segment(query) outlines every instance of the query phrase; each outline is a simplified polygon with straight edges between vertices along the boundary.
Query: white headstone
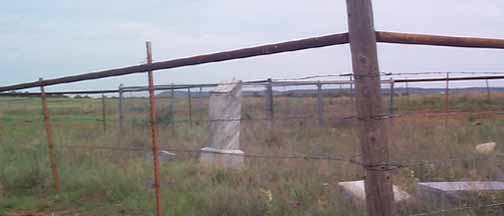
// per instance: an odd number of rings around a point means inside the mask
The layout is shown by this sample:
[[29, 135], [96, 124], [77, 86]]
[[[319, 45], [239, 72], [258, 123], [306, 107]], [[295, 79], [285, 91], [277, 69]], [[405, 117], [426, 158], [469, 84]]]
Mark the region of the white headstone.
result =
[[237, 168], [241, 168], [243, 165], [243, 153], [240, 149], [240, 134], [241, 106], [242, 102], [241, 97], [241, 85], [240, 81], [232, 81], [218, 85], [214, 90], [210, 92], [209, 107], [209, 142], [207, 146], [201, 150], [201, 154], [200, 159], [204, 164], [222, 167]]

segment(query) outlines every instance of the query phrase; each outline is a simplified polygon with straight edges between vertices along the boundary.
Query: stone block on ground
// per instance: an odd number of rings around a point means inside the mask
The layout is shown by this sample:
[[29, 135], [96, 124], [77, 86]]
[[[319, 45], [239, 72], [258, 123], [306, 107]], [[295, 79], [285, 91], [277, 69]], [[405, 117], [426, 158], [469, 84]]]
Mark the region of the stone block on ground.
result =
[[476, 201], [472, 199], [478, 199], [477, 197], [487, 194], [488, 195], [504, 192], [504, 182], [492, 181], [460, 181], [458, 182], [422, 182], [417, 184], [417, 192], [420, 199], [425, 202], [437, 207], [447, 207], [458, 206], [464, 202]]
[[238, 169], [243, 168], [244, 160], [243, 156], [244, 152], [240, 150], [227, 150], [217, 149], [209, 147], [204, 147], [206, 148], [201, 149], [200, 157], [200, 161], [204, 164], [217, 167], [224, 168], [229, 168]]
[[[354, 204], [360, 207], [364, 207], [366, 198], [364, 180], [360, 180], [360, 181], [339, 182], [338, 185], [346, 197], [351, 200]], [[399, 188], [398, 186], [394, 185], [393, 187], [394, 197], [395, 203], [402, 203], [407, 201], [411, 199], [411, 195]]]
[[475, 148], [476, 152], [483, 155], [489, 155], [495, 153], [496, 147], [496, 143], [494, 142], [488, 142], [490, 143], [485, 143], [477, 145]]

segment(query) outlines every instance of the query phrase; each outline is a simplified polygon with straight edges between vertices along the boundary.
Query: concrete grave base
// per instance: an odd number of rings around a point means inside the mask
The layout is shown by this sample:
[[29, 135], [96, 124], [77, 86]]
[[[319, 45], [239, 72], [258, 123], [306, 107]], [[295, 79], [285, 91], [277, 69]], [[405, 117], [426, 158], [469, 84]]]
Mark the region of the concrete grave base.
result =
[[[338, 185], [346, 197], [350, 200], [357, 206], [361, 208], [365, 208], [366, 204], [365, 203], [366, 198], [364, 180], [359, 181], [339, 182]], [[402, 190], [398, 187], [394, 185], [393, 187], [394, 197], [395, 203], [404, 203], [412, 198], [411, 197], [407, 192], [406, 192]]]
[[461, 205], [465, 202], [470, 202], [479, 200], [483, 195], [492, 195], [504, 192], [504, 182], [492, 181], [461, 181], [459, 182], [422, 182], [417, 184], [417, 189], [418, 197], [423, 201], [435, 207], [445, 208], [448, 207], [455, 207]]
[[218, 167], [225, 168], [239, 169], [244, 168], [244, 152], [240, 150], [231, 150], [217, 149], [209, 147], [201, 148], [200, 158], [200, 162], [205, 165]]

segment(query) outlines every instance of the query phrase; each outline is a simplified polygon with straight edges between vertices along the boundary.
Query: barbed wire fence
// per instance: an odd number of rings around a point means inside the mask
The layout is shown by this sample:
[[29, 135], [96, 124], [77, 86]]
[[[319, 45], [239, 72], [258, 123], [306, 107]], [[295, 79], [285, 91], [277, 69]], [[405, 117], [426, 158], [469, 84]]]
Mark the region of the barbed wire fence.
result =
[[[48, 110], [46, 99], [48, 95], [43, 91], [46, 86], [139, 73], [148, 73], [149, 81], [148, 89], [136, 89], [135, 91], [149, 91], [149, 110], [153, 160], [154, 188], [156, 203], [156, 216], [163, 215], [161, 208], [161, 197], [159, 180], [159, 160], [158, 156], [159, 142], [154, 90], [153, 71], [216, 62], [301, 50], [346, 44], [350, 44], [353, 67], [353, 73], [348, 76], [348, 81], [338, 83], [350, 85], [350, 95], [351, 103], [355, 105], [356, 115], [351, 117], [357, 124], [362, 152], [360, 160], [330, 156], [323, 157], [315, 155], [276, 155], [270, 156], [287, 159], [319, 160], [324, 159], [339, 160], [358, 165], [362, 167], [366, 175], [365, 182], [366, 186], [367, 210], [369, 216], [393, 215], [393, 189], [390, 171], [407, 167], [408, 163], [393, 163], [390, 157], [385, 125], [385, 119], [390, 119], [393, 115], [384, 113], [382, 103], [380, 72], [378, 65], [377, 48], [377, 43], [389, 43], [457, 47], [504, 49], [504, 40], [497, 39], [457, 37], [376, 31], [372, 20], [373, 14], [370, 0], [363, 1], [347, 1], [349, 32], [247, 48], [165, 61], [152, 62], [150, 43], [147, 43], [147, 63], [138, 65], [59, 78], [43, 80], [0, 87], [0, 92], [12, 91], [31, 88], [40, 87], [40, 93], [21, 93], [25, 96], [32, 95], [41, 96], [44, 109], [44, 120], [51, 164], [51, 168], [55, 192], [59, 192], [59, 177], [54, 143], [51, 138], [53, 133], [50, 114]], [[485, 80], [503, 79], [501, 76], [455, 77], [447, 73], [445, 78], [395, 79], [391, 83], [405, 83], [407, 100], [410, 108], [410, 83], [417, 82], [435, 82], [446, 81], [443, 111], [447, 117], [450, 110], [450, 89], [449, 82], [457, 80]], [[268, 90], [266, 104], [269, 121], [277, 121], [281, 119], [275, 113], [272, 89], [275, 83], [281, 85], [276, 81], [269, 79], [266, 86]], [[444, 214], [448, 212], [493, 208], [501, 206], [499, 202], [485, 205], [449, 209], [419, 214]], [[103, 91], [59, 92], [59, 94], [67, 94], [118, 93], [123, 90], [114, 89]], [[248, 154], [251, 158], [265, 158], [269, 155], [256, 154]], [[306, 85], [323, 85], [328, 83], [319, 82], [311, 83], [304, 81]], [[194, 149], [178, 149], [182, 151], [199, 151]], [[222, 119], [228, 121], [241, 121], [241, 119]], [[312, 118], [321, 120], [320, 111], [318, 116]], [[108, 131], [106, 121], [103, 129]], [[189, 120], [192, 128], [192, 113]], [[448, 128], [448, 117], [444, 126]], [[18, 92], [6, 95], [20, 95]], [[186, 90], [192, 87], [181, 87]], [[487, 86], [488, 96], [490, 92]], [[189, 107], [192, 102], [188, 101]], [[106, 119], [105, 114], [102, 119]]]
[[[238, 157], [241, 156], [248, 159], [284, 160], [327, 161], [337, 161], [343, 163], [361, 166], [367, 169], [381, 171], [385, 170], [392, 171], [398, 169], [410, 168], [430, 164], [435, 164], [450, 163], [481, 160], [480, 157], [455, 158], [422, 160], [411, 160], [391, 161], [385, 164], [366, 164], [356, 158], [357, 156], [350, 157], [343, 155], [337, 155], [289, 154], [285, 155], [253, 153], [247, 153], [242, 155], [216, 152], [211, 154], [221, 154]], [[305, 120], [320, 122], [319, 103], [312, 103], [317, 107], [309, 110], [309, 114], [293, 115], [289, 113], [286, 115], [281, 115], [282, 109], [271, 109], [277, 112], [272, 119], [264, 115], [263, 117], [253, 118], [247, 117], [235, 119], [215, 119], [211, 120], [198, 118], [196, 119], [178, 119], [170, 122], [173, 126], [185, 128], [191, 123], [200, 124], [204, 126], [210, 122], [229, 122], [233, 121], [248, 122], [280, 121]], [[439, 118], [446, 117], [491, 115], [496, 118], [504, 113], [504, 111], [456, 111], [444, 112], [445, 110], [430, 112], [408, 112], [386, 113], [373, 117], [376, 119], [403, 119], [423, 117]], [[331, 114], [341, 114], [341, 112], [333, 112], [323, 111], [324, 117], [328, 122], [355, 121], [363, 120], [354, 114], [341, 117], [334, 116]], [[73, 146], [75, 148], [102, 150], [133, 151], [148, 152], [148, 148], [136, 148], [105, 146]], [[196, 156], [203, 152], [199, 149], [176, 148], [161, 145], [160, 148], [164, 150], [176, 153], [188, 153]], [[287, 103], [288, 97], [286, 97], [285, 85], [277, 87], [285, 91], [276, 97], [285, 97], [283, 103]], [[178, 98], [185, 102], [185, 106], [178, 109], [188, 109], [188, 97], [183, 95]], [[319, 94], [312, 92], [303, 97], [317, 98]], [[137, 100], [142, 100], [141, 104], [146, 104], [145, 98], [131, 96]], [[456, 209], [452, 211], [471, 210], [472, 208], [465, 207]], [[192, 107], [193, 112], [197, 109], [202, 109], [199, 107]], [[170, 107], [166, 102], [162, 107]], [[72, 146], [61, 146], [64, 148], [72, 148]], [[158, 99], [163, 101], [163, 96], [159, 96]], [[449, 208], [440, 212], [451, 211]], [[265, 112], [270, 110], [267, 106]], [[258, 92], [267, 91], [267, 87], [266, 89]], [[263, 93], [260, 95], [267, 95], [267, 93]], [[191, 112], [185, 112], [186, 115]], [[172, 90], [164, 90], [169, 92]], [[182, 90], [181, 92], [189, 92]], [[142, 112], [146, 112], [144, 108]], [[265, 100], [264, 96], [261, 97]]]
[[[248, 153], [241, 155], [237, 155], [226, 153], [216, 153], [211, 154], [222, 154], [239, 157], [239, 156], [250, 159], [281, 160], [322, 161], [337, 161], [343, 163], [362, 167], [367, 170], [388, 171], [432, 164], [452, 163], [456, 162], [481, 160], [481, 157], [454, 158], [421, 160], [407, 160], [391, 161], [381, 164], [367, 164], [359, 159], [360, 155], [351, 156], [345, 155], [315, 154], [274, 154]], [[333, 116], [342, 112], [326, 111], [331, 109], [319, 109], [320, 103], [316, 102], [310, 105], [314, 107], [308, 113], [292, 115], [291, 113], [284, 115], [275, 114], [273, 119], [266, 115], [254, 118], [246, 117], [235, 119], [216, 119], [210, 120], [201, 118], [189, 119], [177, 119], [170, 122], [173, 126], [186, 127], [185, 125], [197, 122], [204, 126], [210, 122], [227, 122], [231, 121], [250, 122], [307, 120], [321, 123], [321, 112], [324, 120], [328, 122], [355, 121], [364, 120], [353, 113], [346, 116]], [[435, 118], [465, 116], [492, 115], [492, 120], [504, 114], [504, 110], [476, 111], [455, 111], [445, 112], [445, 110], [440, 110], [436, 112], [407, 112], [385, 113], [372, 117], [375, 119], [403, 119], [423, 117], [431, 117]], [[61, 148], [73, 150], [78, 149], [122, 151], [148, 152], [149, 148], [145, 148], [118, 146], [90, 146], [68, 145], [58, 145], [57, 148]], [[107, 119], [107, 101], [110, 100], [103, 96], [96, 98], [96, 115], [98, 124], [104, 123], [103, 131], [107, 130]], [[450, 209], [445, 209], [440, 211], [416, 214], [421, 215], [442, 214], [453, 211], [466, 211], [488, 207], [493, 208], [501, 205], [490, 204], [473, 207], [465, 207]], [[136, 95], [132, 92], [126, 93], [125, 100], [138, 100], [134, 107], [140, 105], [143, 107], [139, 113], [145, 113], [148, 106], [144, 106], [147, 102], [145, 96], [139, 91], [141, 95]], [[160, 148], [167, 151], [178, 153], [185, 153], [197, 155], [203, 152], [199, 149], [181, 148], [176, 148], [160, 145]], [[301, 95], [300, 97], [318, 98], [323, 89], [316, 88], [324, 81], [315, 81], [315, 88], [310, 89], [306, 95]], [[285, 97], [284, 104], [289, 100], [288, 90], [286, 90], [287, 83], [283, 83], [277, 87], [284, 91], [276, 96]], [[174, 97], [169, 97], [157, 96], [159, 101], [165, 100], [165, 103], [159, 103], [164, 107], [170, 107]], [[269, 90], [267, 88], [257, 92], [262, 92], [259, 98], [265, 98], [268, 94], [263, 92]], [[264, 112], [273, 111], [281, 112], [281, 110], [265, 108]], [[207, 104], [201, 103], [202, 105], [191, 108], [193, 109], [200, 109]], [[129, 105], [124, 101], [121, 103], [127, 110]], [[182, 95], [182, 100], [189, 104], [188, 97], [184, 98]], [[173, 89], [163, 89], [162, 91], [166, 91], [171, 93]], [[340, 91], [343, 89], [333, 88], [332, 91]], [[178, 109], [189, 109], [188, 105]], [[303, 85], [313, 85], [313, 83], [302, 83]], [[196, 84], [189, 88], [199, 88]], [[389, 94], [395, 96], [389, 92], [383, 92], [384, 95]], [[208, 111], [205, 107], [202, 111]], [[289, 109], [294, 106], [288, 105]], [[176, 112], [171, 114], [177, 116]], [[324, 123], [319, 126], [326, 126]], [[127, 114], [124, 119], [128, 119]], [[326, 98], [331, 96], [325, 95]]]

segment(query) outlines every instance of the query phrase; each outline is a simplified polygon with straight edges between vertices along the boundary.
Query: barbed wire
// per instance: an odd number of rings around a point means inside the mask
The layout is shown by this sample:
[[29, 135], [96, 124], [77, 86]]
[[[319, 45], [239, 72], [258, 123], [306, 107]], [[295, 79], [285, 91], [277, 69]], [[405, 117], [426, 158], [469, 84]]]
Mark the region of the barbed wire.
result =
[[[217, 152], [219, 151], [207, 151], [200, 149], [191, 149], [175, 148], [161, 145], [159, 151], [166, 151], [174, 153], [187, 153], [200, 154], [202, 153], [209, 154], [233, 156], [247, 158], [262, 159], [285, 160], [300, 160], [339, 161], [345, 163], [362, 166], [365, 169], [377, 171], [388, 171], [405, 168], [413, 168], [419, 166], [429, 165], [450, 162], [450, 163], [457, 162], [469, 161], [486, 160], [486, 158], [480, 155], [476, 155], [465, 157], [456, 157], [441, 159], [432, 159], [414, 160], [410, 159], [402, 160], [391, 160], [381, 163], [372, 163], [364, 162], [358, 157], [362, 157], [360, 153], [351, 156], [322, 154], [271, 154], [249, 153]], [[107, 146], [85, 145], [60, 145], [59, 147], [67, 149], [81, 149], [102, 150], [121, 151], [144, 152], [151, 152], [152, 148], [138, 147], [127, 147]], [[495, 158], [494, 161], [504, 161], [504, 158]]]
[[[161, 145], [160, 147], [160, 151], [167, 151], [175, 153], [195, 153], [199, 154], [203, 153], [208, 154], [224, 155], [241, 157], [248, 158], [270, 159], [281, 160], [295, 159], [296, 160], [321, 160], [340, 161], [344, 162], [353, 163], [351, 159], [355, 157], [348, 157], [340, 155], [311, 155], [307, 154], [273, 155], [267, 155], [255, 153], [239, 153], [210, 151], [206, 151], [199, 149], [186, 149], [174, 148]], [[152, 152], [152, 149], [148, 148], [128, 147], [102, 146], [90, 145], [61, 145], [57, 147], [68, 149], [82, 149], [101, 150], [124, 151], [147, 152]]]

